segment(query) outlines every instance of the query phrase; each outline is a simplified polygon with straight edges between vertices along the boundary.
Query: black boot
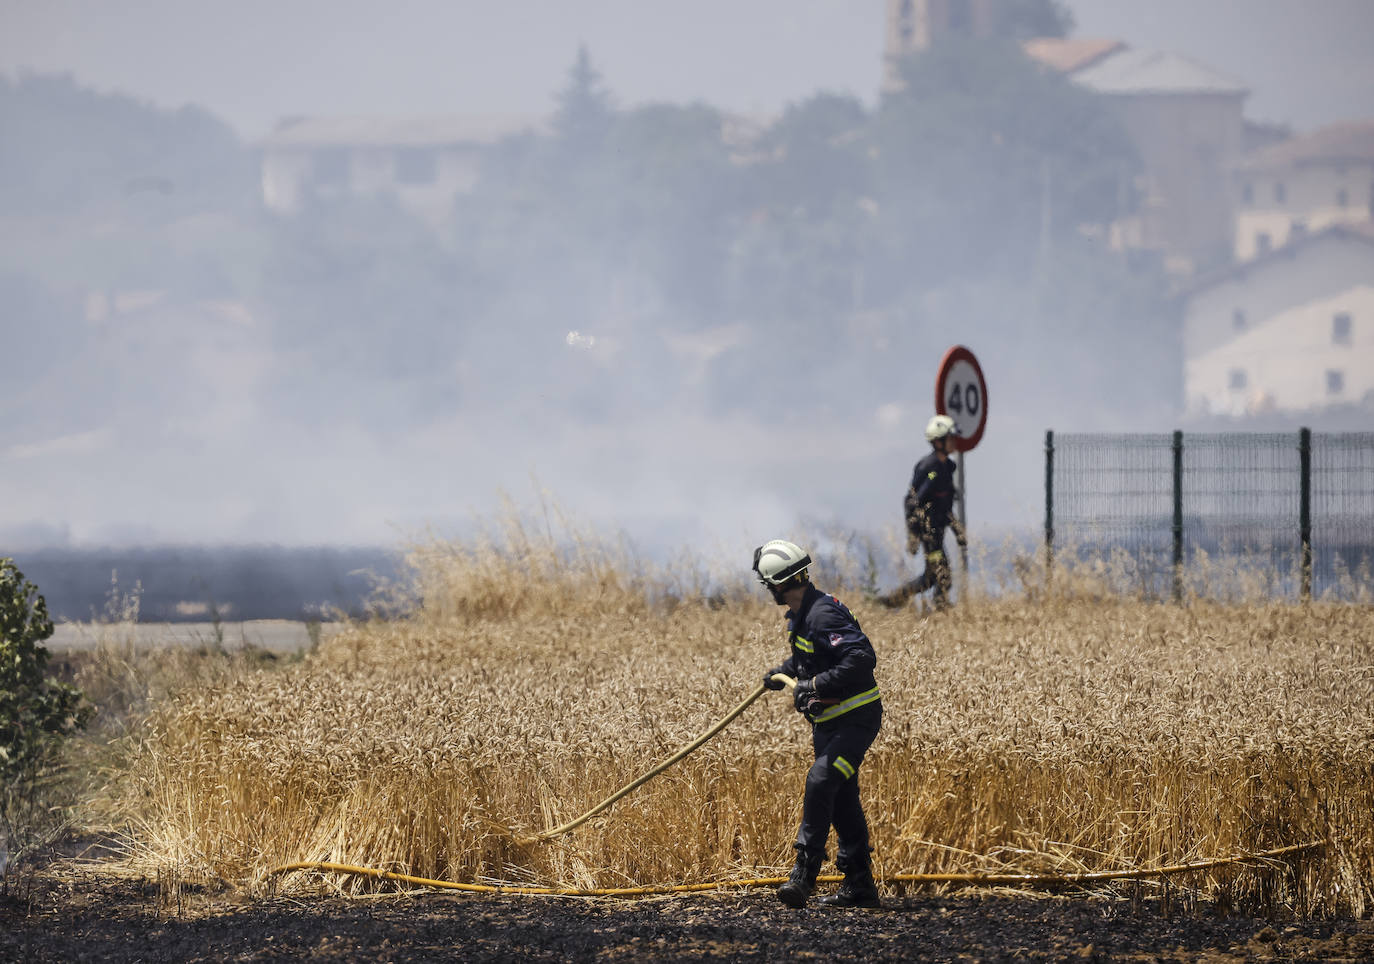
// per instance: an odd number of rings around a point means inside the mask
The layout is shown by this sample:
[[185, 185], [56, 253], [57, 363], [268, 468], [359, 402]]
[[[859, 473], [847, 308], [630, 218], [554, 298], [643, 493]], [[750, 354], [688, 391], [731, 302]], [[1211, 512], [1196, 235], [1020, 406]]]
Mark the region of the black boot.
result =
[[804, 906], [814, 887], [822, 863], [825, 855], [812, 856], [798, 851], [796, 862], [787, 881], [778, 888], [777, 893], [778, 899], [788, 906], [794, 908], [800, 908]]
[[917, 585], [920, 580], [911, 580], [888, 593], [874, 596], [872, 601], [888, 609], [899, 609], [907, 605], [908, 603], [918, 591]]
[[820, 903], [828, 906], [841, 907], [879, 908], [881, 904], [875, 882], [872, 873], [870, 860], [866, 854], [859, 858], [847, 859], [843, 857], [837, 858], [837, 866], [844, 874], [844, 878], [836, 893], [821, 899]]

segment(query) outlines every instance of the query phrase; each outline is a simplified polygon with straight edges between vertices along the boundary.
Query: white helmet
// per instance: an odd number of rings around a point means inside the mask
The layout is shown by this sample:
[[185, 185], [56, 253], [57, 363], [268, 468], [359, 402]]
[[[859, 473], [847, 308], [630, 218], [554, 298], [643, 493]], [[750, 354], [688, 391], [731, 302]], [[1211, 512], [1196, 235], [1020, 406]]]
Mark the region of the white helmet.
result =
[[795, 579], [806, 580], [811, 559], [808, 553], [794, 543], [784, 540], [774, 539], [755, 549], [753, 568], [762, 583], [770, 589], [784, 586]]
[[953, 419], [947, 415], [937, 414], [930, 419], [925, 430], [925, 437], [931, 442], [953, 435], [957, 436], [959, 432]]

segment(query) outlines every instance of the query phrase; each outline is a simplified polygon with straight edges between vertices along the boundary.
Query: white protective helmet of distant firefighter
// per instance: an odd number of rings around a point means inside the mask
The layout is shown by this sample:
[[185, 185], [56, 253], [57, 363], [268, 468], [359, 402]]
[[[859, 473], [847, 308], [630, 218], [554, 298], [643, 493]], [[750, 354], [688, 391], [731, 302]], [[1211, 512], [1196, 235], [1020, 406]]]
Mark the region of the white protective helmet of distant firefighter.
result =
[[774, 539], [755, 549], [753, 568], [763, 585], [771, 590], [781, 588], [790, 584], [795, 580], [805, 581], [811, 560], [809, 554], [799, 546], [786, 540]]
[[930, 419], [925, 430], [925, 437], [932, 443], [940, 439], [959, 434], [954, 421], [949, 415], [937, 414]]

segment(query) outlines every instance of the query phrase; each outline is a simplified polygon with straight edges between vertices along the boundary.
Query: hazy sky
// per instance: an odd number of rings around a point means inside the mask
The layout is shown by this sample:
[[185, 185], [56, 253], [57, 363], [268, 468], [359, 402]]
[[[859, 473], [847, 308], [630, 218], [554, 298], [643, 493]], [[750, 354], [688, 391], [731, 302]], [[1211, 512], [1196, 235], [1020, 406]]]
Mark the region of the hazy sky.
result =
[[[71, 71], [80, 81], [174, 106], [191, 101], [210, 108], [250, 138], [261, 136], [284, 114], [496, 112], [545, 113], [580, 42], [587, 43], [609, 86], [624, 102], [702, 100], [736, 110], [773, 111], [818, 89], [849, 91], [871, 102], [879, 86], [884, 0], [321, 0], [0, 0], [0, 70]], [[1345, 117], [1374, 115], [1374, 1], [1358, 0], [1071, 0], [1080, 35], [1121, 37], [1134, 45], [1180, 52], [1251, 83], [1250, 116], [1307, 128]]]
[[[546, 114], [580, 43], [586, 43], [613, 94], [623, 103], [702, 100], [732, 110], [772, 112], [819, 90], [847, 91], [872, 104], [880, 82], [884, 0], [296, 0], [0, 0], [0, 71], [69, 71], [83, 84], [138, 96], [164, 106], [199, 103], [255, 139], [288, 114], [488, 112]], [[795, 440], [748, 422], [713, 424], [689, 418], [668, 434], [652, 417], [507, 449], [502, 459], [468, 459], [466, 453], [493, 450], [519, 426], [472, 427], [459, 418], [395, 439], [363, 438], [347, 425], [327, 426], [309, 438], [277, 437], [251, 388], [256, 355], [236, 368], [217, 356], [204, 381], [222, 385], [214, 420], [197, 449], [169, 444], [139, 452], [134, 470], [113, 471], [113, 459], [147, 428], [112, 422], [0, 450], [0, 470], [28, 483], [8, 492], [0, 527], [43, 521], [81, 541], [192, 541], [377, 542], [431, 522], [457, 522], [499, 490], [521, 492], [544, 484], [591, 515], [668, 538], [700, 533], [704, 519], [739, 544], [768, 537], [800, 514], [892, 529], [930, 397], [925, 378], [910, 398], [899, 385], [871, 423], [824, 426], [848, 446], [833, 477], [776, 472]], [[1183, 54], [1251, 84], [1250, 117], [1307, 128], [1346, 117], [1374, 117], [1374, 0], [1072, 0], [1080, 33]], [[980, 518], [1014, 524], [1038, 518], [1043, 413], [1000, 408], [970, 470], [969, 493]], [[977, 347], [995, 396], [1013, 348], [996, 343]], [[278, 452], [275, 472], [228, 470], [261, 462], [264, 451]], [[1065, 430], [1125, 428], [1084, 423], [1082, 415]], [[242, 369], [242, 384], [220, 376]]]

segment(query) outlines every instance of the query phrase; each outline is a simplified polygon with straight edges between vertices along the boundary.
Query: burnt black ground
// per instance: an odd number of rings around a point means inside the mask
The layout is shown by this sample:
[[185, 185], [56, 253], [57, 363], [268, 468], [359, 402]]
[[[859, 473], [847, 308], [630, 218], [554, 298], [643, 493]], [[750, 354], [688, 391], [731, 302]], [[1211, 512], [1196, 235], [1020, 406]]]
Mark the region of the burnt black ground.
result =
[[1271, 921], [1248, 916], [1216, 916], [1202, 906], [1166, 915], [1156, 901], [1140, 903], [1091, 897], [1032, 898], [963, 892], [957, 895], [888, 897], [881, 911], [837, 911], [814, 905], [794, 912], [776, 902], [769, 891], [632, 901], [433, 894], [347, 899], [336, 898], [247, 900], [231, 894], [183, 894], [179, 904], [152, 882], [85, 873], [49, 873], [21, 881], [0, 905], [0, 960], [7, 961], [380, 961], [755, 961], [812, 960], [1049, 961], [1134, 960], [1163, 961], [1374, 960], [1374, 921]]

